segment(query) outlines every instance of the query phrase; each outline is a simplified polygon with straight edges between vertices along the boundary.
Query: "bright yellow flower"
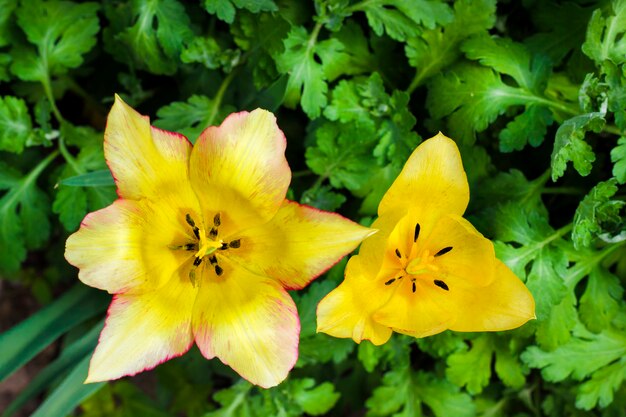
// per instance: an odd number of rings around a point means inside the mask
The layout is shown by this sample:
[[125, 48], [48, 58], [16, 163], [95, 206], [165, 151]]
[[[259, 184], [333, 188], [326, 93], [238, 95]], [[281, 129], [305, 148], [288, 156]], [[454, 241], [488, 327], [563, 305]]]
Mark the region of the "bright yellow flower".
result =
[[79, 231], [68, 238], [65, 257], [80, 269], [79, 279], [86, 284], [115, 294], [89, 370], [88, 382], [108, 380], [135, 374], [186, 352], [195, 342], [204, 356], [210, 359], [216, 357], [253, 383], [265, 387], [277, 385], [285, 378], [297, 359], [300, 325], [295, 304], [286, 290], [301, 289], [355, 247], [374, 230], [358, 225], [338, 215], [317, 210], [284, 199], [292, 175], [284, 155], [286, 141], [272, 114], [263, 110], [232, 114], [218, 127], [208, 127], [193, 146], [184, 136], [150, 127], [148, 118], [140, 115], [118, 97], [109, 115], [105, 134], [104, 155], [116, 181], [119, 199], [108, 207], [86, 216]]
[[417, 337], [429, 336], [448, 329], [458, 331], [495, 331], [516, 328], [534, 317], [534, 300], [526, 287], [495, 255], [492, 243], [481, 234], [462, 216], [469, 202], [469, 188], [459, 152], [454, 142], [441, 133], [420, 145], [412, 154], [398, 177], [382, 199], [378, 211], [379, 216], [372, 226], [380, 231], [364, 242], [358, 255], [351, 258], [346, 268], [344, 282], [321, 301], [318, 307], [318, 330], [337, 337], [352, 338], [358, 343], [365, 338], [377, 345], [385, 343], [394, 331]]

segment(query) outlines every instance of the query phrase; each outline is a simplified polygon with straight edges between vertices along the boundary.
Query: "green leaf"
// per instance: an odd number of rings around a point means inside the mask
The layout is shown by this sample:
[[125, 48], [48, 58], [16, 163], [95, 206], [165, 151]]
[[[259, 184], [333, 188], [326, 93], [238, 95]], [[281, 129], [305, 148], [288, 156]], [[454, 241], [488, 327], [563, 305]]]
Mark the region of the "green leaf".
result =
[[612, 171], [614, 176], [620, 184], [626, 184], [626, 136], [623, 136], [618, 139], [617, 146], [612, 149], [610, 154], [611, 160], [614, 164]]
[[84, 382], [87, 376], [91, 355], [86, 355], [74, 368], [72, 371], [61, 383], [44, 401], [32, 415], [32, 417], [64, 416], [71, 414], [74, 409], [83, 401], [88, 398], [107, 384], [105, 383], [95, 383], [85, 384]]
[[[318, 63], [315, 57], [323, 58], [327, 61], [343, 49], [343, 45], [335, 39], [331, 39], [318, 43], [317, 38], [318, 32], [308, 34], [305, 28], [299, 26], [292, 28], [284, 42], [285, 51], [275, 57], [278, 70], [282, 73], [289, 74], [288, 82], [284, 102], [288, 107], [295, 107], [299, 101], [303, 110], [311, 118], [317, 118], [320, 114], [321, 109], [327, 105], [327, 92], [328, 88], [323, 66], [326, 62]], [[320, 48], [324, 50], [324, 58], [319, 53]]]
[[328, 177], [333, 188], [340, 188], [344, 187], [350, 190], [358, 190], [366, 185], [371, 174], [372, 154], [375, 138], [373, 132], [368, 128], [351, 123], [343, 125], [327, 122], [322, 125], [314, 132], [317, 144], [306, 149], [306, 162], [313, 172], [321, 176]]
[[593, 332], [599, 332], [607, 328], [618, 312], [621, 304], [624, 291], [620, 283], [620, 279], [604, 267], [596, 264], [590, 271], [586, 288], [579, 301], [579, 313], [581, 321], [585, 324], [587, 328]]
[[460, 392], [459, 388], [445, 380], [439, 379], [433, 375], [425, 372], [414, 372], [405, 365], [386, 373], [383, 378], [383, 384], [374, 390], [373, 395], [365, 402], [368, 409], [367, 416], [376, 417], [388, 416], [392, 414], [396, 416], [409, 417], [422, 415], [423, 405], [428, 406], [436, 417], [456, 416], [461, 417], [470, 417], [475, 415], [475, 407], [469, 395]]
[[596, 157], [590, 145], [584, 141], [585, 135], [587, 131], [600, 132], [605, 124], [605, 112], [594, 112], [576, 116], [567, 120], [561, 124], [556, 133], [555, 141], [553, 151], [551, 157], [552, 179], [554, 182], [563, 175], [567, 166], [567, 163], [571, 161], [580, 175], [585, 176], [589, 175]]
[[479, 394], [489, 384], [489, 380], [491, 376], [491, 366], [492, 358], [495, 349], [494, 342], [490, 335], [483, 335], [471, 341], [471, 348], [454, 353], [447, 358], [446, 376], [449, 381], [461, 387], [467, 386], [467, 389], [470, 394]]
[[321, 210], [332, 211], [336, 211], [347, 200], [344, 195], [332, 191], [332, 188], [328, 186], [320, 186], [322, 187], [308, 189], [301, 195], [300, 203], [315, 207]]
[[321, 415], [327, 413], [336, 404], [340, 397], [339, 393], [335, 391], [334, 385], [328, 382], [315, 386], [315, 380], [308, 378], [295, 380], [290, 381], [292, 393], [295, 402], [300, 405], [305, 413], [315, 416]]
[[181, 61], [185, 63], [199, 63], [203, 65], [208, 69], [214, 69], [223, 68], [225, 72], [230, 72], [239, 63], [241, 54], [240, 50], [228, 49], [223, 49], [215, 39], [211, 37], [195, 37], [183, 50], [181, 54]]
[[31, 118], [24, 100], [14, 97], [6, 96], [0, 98], [0, 150], [12, 152], [18, 154], [22, 152], [26, 143], [33, 134]]
[[185, 102], [174, 102], [157, 110], [157, 117], [159, 118], [154, 121], [154, 125], [162, 129], [181, 133], [194, 144], [201, 132], [211, 125], [219, 125], [227, 115], [235, 111], [234, 107], [230, 105], [216, 106], [213, 100], [205, 96], [193, 95]]
[[411, 86], [416, 87], [456, 61], [461, 56], [460, 43], [464, 40], [476, 34], [485, 33], [495, 25], [496, 0], [479, 0], [478, 3], [472, 0], [462, 0], [454, 2], [454, 16], [452, 20], [440, 28], [425, 30], [419, 37], [411, 37], [406, 41], [405, 52], [411, 66], [416, 68], [416, 74]]
[[622, 215], [620, 210], [626, 205], [625, 201], [610, 199], [618, 192], [617, 181], [615, 178], [606, 181], [598, 183], [584, 198], [580, 203], [576, 211], [574, 218], [574, 227], [572, 233], [572, 240], [576, 249], [580, 249], [583, 247], [589, 247], [598, 235], [604, 232], [618, 232], [625, 227]]
[[77, 187], [92, 187], [115, 186], [115, 181], [109, 169], [104, 169], [90, 172], [86, 174], [78, 175], [66, 178], [59, 181], [59, 184]]
[[465, 64], [457, 67], [452, 71], [434, 78], [430, 86], [427, 101], [427, 106], [432, 117], [439, 119], [449, 115], [448, 124], [451, 135], [466, 144], [473, 144], [475, 140], [475, 132], [480, 132], [484, 130], [509, 108], [513, 106], [523, 106], [533, 102], [532, 94], [520, 88], [512, 87], [504, 83], [498, 74], [491, 69], [474, 65]]
[[[11, 37], [10, 28], [11, 18], [14, 11], [17, 6], [17, 0], [0, 0], [0, 48], [10, 44], [12, 36]], [[0, 80], [2, 80], [1, 76]]]
[[[176, 70], [184, 43], [193, 37], [188, 16], [183, 5], [176, 0], [131, 0], [129, 6], [116, 12], [132, 18], [133, 25], [114, 35], [115, 39], [120, 42], [127, 48], [130, 55], [139, 66], [155, 74], [173, 74]], [[114, 20], [122, 21], [120, 14], [111, 16]]]
[[218, 18], [230, 24], [233, 23], [237, 9], [245, 9], [255, 14], [262, 11], [273, 12], [279, 10], [273, 0], [204, 0], [203, 4], [206, 10], [211, 14], [216, 14]]
[[66, 73], [69, 69], [79, 67], [83, 62], [83, 55], [91, 50], [96, 43], [96, 35], [99, 30], [99, 26], [97, 14], [99, 7], [97, 3], [76, 3], [65, 1], [23, 0], [16, 12], [18, 24], [25, 33], [29, 42], [37, 46], [37, 51], [22, 46], [18, 46], [11, 69], [14, 74], [23, 80], [45, 82], [52, 75], [60, 75]]
[[611, 2], [612, 8], [612, 14], [606, 17], [603, 14], [601, 9], [595, 10], [591, 17], [587, 30], [586, 40], [582, 47], [583, 52], [590, 58], [599, 64], [608, 59], [617, 65], [626, 62], [626, 38], [623, 36], [626, 31], [626, 0], [615, 0]]
[[331, 35], [332, 42], [320, 42], [316, 50], [323, 64], [324, 73], [328, 80], [332, 81], [342, 75], [353, 75], [371, 72], [375, 67], [373, 56], [370, 52], [367, 40], [362, 30], [359, 25], [352, 21], [347, 21], [339, 31]]
[[408, 38], [418, 36], [422, 27], [433, 29], [438, 25], [450, 22], [453, 16], [449, 6], [440, 0], [374, 0], [360, 3], [349, 9], [353, 11], [359, 10], [365, 12], [369, 24], [376, 35], [381, 36], [385, 33], [394, 40], [404, 41]]
[[73, 327], [101, 313], [106, 309], [108, 297], [102, 292], [89, 289], [82, 285], [77, 285], [61, 297], [17, 325], [0, 335], [0, 348], [3, 353], [3, 360], [0, 364], [0, 381], [5, 379], [13, 372], [31, 359], [61, 335]]
[[626, 374], [623, 370], [626, 366], [626, 336], [622, 330], [608, 329], [598, 334], [590, 333], [579, 326], [568, 343], [559, 347], [555, 351], [545, 352], [534, 346], [529, 347], [522, 355], [522, 360], [534, 368], [540, 368], [542, 376], [548, 381], [557, 382], [570, 378], [580, 381], [590, 377], [580, 388], [577, 397], [577, 405], [586, 409], [592, 409], [600, 400], [603, 407], [607, 405], [613, 400], [613, 393], [621, 384]]
[[[255, 406], [260, 406], [258, 397], [252, 397], [248, 394], [252, 387], [251, 384], [245, 381], [241, 381], [232, 385], [231, 387], [218, 391], [212, 398], [223, 407], [213, 412], [206, 413], [204, 417], [251, 417], [257, 415], [253, 411]], [[257, 401], [250, 401], [253, 399]]]
[[11, 272], [17, 271], [26, 256], [26, 248], [32, 249], [40, 247], [48, 238], [50, 231], [50, 226], [48, 218], [49, 206], [47, 195], [36, 186], [37, 178], [56, 156], [56, 153], [52, 153], [41, 161], [32, 171], [23, 177], [12, 169], [6, 169], [7, 165], [0, 165], [0, 175], [7, 191], [0, 199], [0, 242], [3, 248], [0, 252], [0, 270]]
[[543, 141], [546, 135], [548, 126], [553, 123], [552, 113], [547, 107], [534, 105], [528, 105], [524, 112], [516, 116], [514, 120], [507, 124], [506, 128], [501, 131], [499, 136], [500, 142], [500, 152], [511, 152], [517, 150], [521, 150], [528, 144], [534, 147], [538, 147]]
[[14, 413], [32, 398], [40, 394], [45, 390], [50, 387], [59, 376], [64, 374], [83, 358], [91, 356], [91, 353], [98, 343], [98, 338], [103, 326], [102, 322], [93, 327], [89, 332], [63, 349], [60, 356], [42, 370], [18, 395], [9, 405], [2, 415], [2, 417], [8, 417]]

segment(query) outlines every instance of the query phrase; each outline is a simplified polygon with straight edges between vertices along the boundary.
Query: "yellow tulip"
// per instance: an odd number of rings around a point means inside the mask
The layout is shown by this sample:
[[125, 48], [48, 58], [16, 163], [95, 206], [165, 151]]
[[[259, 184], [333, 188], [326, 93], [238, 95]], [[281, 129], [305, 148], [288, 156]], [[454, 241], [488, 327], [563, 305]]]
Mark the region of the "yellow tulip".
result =
[[379, 205], [378, 218], [372, 226], [380, 231], [364, 242], [358, 255], [349, 259], [343, 283], [324, 298], [318, 306], [318, 331], [342, 338], [351, 338], [358, 343], [365, 338], [377, 345], [386, 343], [393, 331], [422, 338], [448, 329], [465, 332], [509, 330], [518, 327], [534, 317], [534, 299], [522, 282], [495, 256], [493, 244], [462, 217], [469, 202], [469, 188], [459, 151], [454, 142], [440, 133], [417, 147]]
[[86, 216], [79, 230], [68, 239], [65, 256], [68, 261], [80, 269], [79, 279], [87, 285], [108, 291], [114, 295], [99, 342], [91, 361], [87, 382], [109, 380], [135, 374], [186, 352], [195, 342], [206, 359], [218, 358], [252, 383], [265, 387], [278, 385], [297, 361], [300, 325], [296, 307], [287, 290], [301, 289], [352, 250], [373, 231], [335, 214], [300, 205], [285, 199], [291, 172], [284, 155], [286, 140], [273, 115], [263, 110], [232, 114], [218, 127], [208, 127], [193, 146], [184, 136], [151, 127], [149, 121], [116, 97], [105, 131], [105, 157], [115, 179], [119, 198], [110, 206]]

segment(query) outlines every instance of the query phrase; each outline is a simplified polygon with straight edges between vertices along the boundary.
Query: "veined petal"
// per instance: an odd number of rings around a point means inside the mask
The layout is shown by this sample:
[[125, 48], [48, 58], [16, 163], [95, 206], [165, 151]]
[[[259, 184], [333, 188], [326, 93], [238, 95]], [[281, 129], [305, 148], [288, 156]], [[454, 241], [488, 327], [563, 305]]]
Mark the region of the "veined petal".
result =
[[390, 328], [373, 321], [372, 314], [385, 303], [392, 293], [391, 289], [376, 281], [368, 279], [368, 271], [364, 271], [358, 256], [353, 256], [347, 264], [344, 282], [322, 299], [317, 308], [317, 331], [326, 333], [332, 336], [342, 338], [351, 338], [359, 344], [362, 340], [370, 340], [373, 344], [378, 345], [386, 343], [390, 337], [392, 332]]
[[232, 114], [218, 127], [209, 127], [200, 136], [193, 149], [190, 161], [191, 183], [198, 196], [205, 214], [211, 216], [218, 212], [225, 212], [226, 218], [223, 224], [225, 233], [265, 223], [273, 217], [280, 207], [285, 197], [291, 178], [291, 173], [284, 155], [286, 140], [283, 133], [277, 126], [275, 117], [268, 111], [257, 109], [250, 113], [244, 112]]
[[[385, 305], [376, 311], [373, 315], [374, 320], [382, 325], [390, 327], [395, 331], [417, 337], [424, 337], [443, 332], [456, 318], [457, 312], [446, 297], [445, 291], [440, 290], [432, 285], [432, 281], [418, 280], [413, 284], [408, 276], [394, 287], [395, 291], [393, 295]], [[415, 291], [411, 290], [415, 283]]]
[[271, 277], [281, 282], [286, 289], [302, 289], [313, 279], [325, 271], [351, 251], [355, 249], [362, 240], [376, 231], [362, 226], [337, 214], [326, 212], [285, 200], [273, 219], [269, 223], [250, 229], [244, 230], [241, 234], [232, 236], [241, 240], [241, 247], [228, 253], [229, 258], [241, 266], [257, 274]]
[[451, 330], [467, 332], [484, 331], [499, 331], [517, 328], [528, 321], [535, 318], [535, 302], [530, 292], [518, 277], [501, 261], [497, 261], [495, 273], [495, 278], [491, 284], [485, 287], [467, 286], [455, 296], [459, 312], [456, 321], [449, 327]]
[[193, 314], [193, 326], [196, 342], [203, 355], [209, 359], [217, 357], [250, 382], [265, 388], [275, 386], [285, 379], [297, 361], [300, 325], [295, 304], [289, 295], [276, 281], [256, 275], [225, 260], [219, 260], [223, 271], [220, 277], [204, 273]]
[[434, 137], [425, 141], [417, 147], [409, 158], [401, 172], [382, 199], [378, 209], [379, 216], [391, 211], [411, 208], [420, 212], [422, 217], [432, 217], [436, 219], [439, 215], [448, 213], [462, 215], [466, 208], [469, 201], [469, 187], [459, 151], [454, 141], [439, 133]]
[[179, 269], [192, 255], [191, 251], [173, 250], [169, 246], [185, 243], [193, 239], [193, 232], [185, 223], [185, 212], [194, 212], [189, 208], [175, 208], [166, 204], [156, 204], [146, 199], [138, 201], [119, 199], [110, 206], [87, 215], [83, 221], [79, 230], [70, 236], [66, 243], [65, 257], [69, 263], [79, 268], [79, 279], [87, 285], [114, 293], [133, 291], [147, 291], [161, 287], [177, 272], [184, 278], [186, 271]]
[[[486, 286], [494, 280], [494, 271], [496, 259], [493, 244], [481, 234], [465, 219], [456, 215], [443, 216], [437, 223], [430, 234], [425, 236], [422, 247], [428, 249], [430, 253], [436, 256], [433, 264], [440, 268], [440, 278], [449, 283], [459, 280], [479, 286]], [[436, 253], [444, 253], [438, 257]]]
[[128, 199], [148, 198], [156, 201], [171, 197], [188, 205], [194, 204], [195, 198], [189, 182], [188, 163], [192, 145], [184, 136], [171, 132], [164, 131], [150, 126], [149, 118], [141, 115], [125, 103], [118, 95], [108, 116], [104, 144], [105, 159], [115, 179], [119, 196]]
[[89, 373], [86, 382], [94, 382], [110, 380], [137, 373], [151, 368], [173, 357], [180, 356], [188, 350], [194, 341], [191, 326], [192, 309], [197, 291], [187, 280], [174, 276], [159, 290], [141, 294], [117, 294], [110, 306], [105, 326], [100, 336], [99, 342], [90, 363]]

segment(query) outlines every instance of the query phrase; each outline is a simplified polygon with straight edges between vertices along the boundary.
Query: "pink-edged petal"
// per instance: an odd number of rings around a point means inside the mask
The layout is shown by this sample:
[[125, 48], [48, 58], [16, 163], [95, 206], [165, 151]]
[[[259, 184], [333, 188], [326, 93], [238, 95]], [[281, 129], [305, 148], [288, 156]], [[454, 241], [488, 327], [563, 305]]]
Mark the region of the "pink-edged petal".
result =
[[159, 200], [166, 196], [174, 196], [178, 200], [184, 200], [186, 205], [191, 205], [195, 198], [189, 183], [188, 163], [192, 146], [185, 136], [151, 127], [148, 118], [141, 115], [116, 96], [115, 102], [108, 116], [104, 144], [105, 159], [114, 176], [120, 197], [137, 200], [143, 198]]
[[313, 279], [328, 269], [348, 253], [355, 249], [362, 240], [373, 234], [375, 230], [361, 226], [337, 214], [326, 212], [285, 200], [273, 219], [268, 223], [231, 236], [225, 240], [240, 239], [241, 248], [229, 250], [227, 256], [241, 266], [257, 274], [271, 277], [281, 282], [286, 289], [301, 289]]
[[283, 202], [291, 179], [291, 172], [284, 155], [286, 144], [284, 135], [277, 125], [275, 117], [268, 111], [258, 109], [251, 112], [243, 112], [232, 114], [218, 127], [209, 127], [201, 135], [194, 146], [190, 161], [190, 173], [192, 185], [200, 200], [205, 216], [212, 216], [219, 211], [224, 215], [222, 228], [225, 233], [265, 223], [273, 217]]
[[65, 257], [69, 263], [79, 268], [79, 279], [87, 285], [114, 293], [133, 291], [147, 291], [161, 287], [176, 273], [185, 278], [187, 271], [179, 268], [193, 256], [191, 252], [180, 250], [173, 250], [170, 246], [183, 244], [194, 240], [192, 229], [185, 222], [185, 212], [194, 212], [189, 208], [175, 208], [166, 204], [156, 204], [146, 199], [139, 201], [119, 199], [110, 206], [87, 215], [83, 221], [79, 230], [70, 236], [66, 243]]
[[453, 214], [462, 215], [466, 208], [469, 201], [469, 188], [466, 175], [464, 171], [460, 154], [456, 145], [452, 140], [439, 133], [434, 137], [425, 141], [417, 147], [408, 160], [398, 177], [381, 200], [378, 211], [379, 215], [398, 210], [415, 210], [420, 218], [436, 220], [441, 214]]
[[115, 379], [128, 375], [132, 375], [151, 368], [173, 357], [179, 356], [186, 352], [193, 343], [193, 334], [191, 324], [192, 311], [197, 290], [192, 287], [188, 280], [174, 276], [167, 284], [158, 290], [140, 294], [117, 294], [108, 310], [108, 316], [97, 347], [92, 357], [86, 382], [95, 382]]
[[289, 295], [278, 283], [273, 280], [253, 274], [224, 260], [219, 260], [223, 271], [219, 277], [205, 272], [193, 313], [193, 325], [196, 342], [203, 355], [209, 359], [217, 357], [250, 382], [265, 388], [275, 386], [285, 379], [297, 361], [300, 325], [295, 304]]

